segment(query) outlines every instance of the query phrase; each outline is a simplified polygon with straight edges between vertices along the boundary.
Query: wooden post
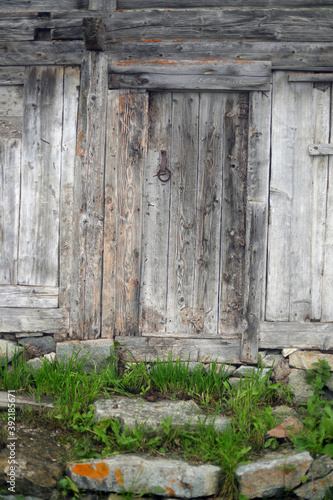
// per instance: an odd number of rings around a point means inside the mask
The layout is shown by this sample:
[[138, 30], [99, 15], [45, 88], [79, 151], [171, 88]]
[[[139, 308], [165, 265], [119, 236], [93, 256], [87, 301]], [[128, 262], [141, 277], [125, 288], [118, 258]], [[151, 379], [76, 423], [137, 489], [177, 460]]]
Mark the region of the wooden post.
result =
[[107, 81], [108, 63], [107, 58], [102, 52], [89, 52], [84, 59], [81, 68], [81, 81], [80, 90], [74, 186], [74, 226], [75, 242], [74, 240], [72, 299], [70, 321], [70, 336], [79, 339], [88, 339], [100, 337], [101, 309], [102, 266], [104, 216], [104, 169], [107, 109]]

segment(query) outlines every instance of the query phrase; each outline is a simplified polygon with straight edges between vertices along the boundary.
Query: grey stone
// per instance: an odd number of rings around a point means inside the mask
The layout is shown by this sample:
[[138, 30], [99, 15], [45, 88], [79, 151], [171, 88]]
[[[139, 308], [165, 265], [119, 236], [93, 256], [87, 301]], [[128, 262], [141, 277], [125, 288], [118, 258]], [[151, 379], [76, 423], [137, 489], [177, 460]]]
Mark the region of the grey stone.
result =
[[291, 490], [301, 484], [301, 479], [307, 472], [313, 460], [311, 456], [307, 451], [301, 453], [282, 457], [271, 460], [265, 459], [243, 466], [239, 466], [236, 470], [236, 477], [239, 483], [239, 492], [249, 499], [256, 498], [264, 498], [275, 497], [282, 494], [285, 489]]
[[289, 357], [289, 362], [290, 366], [295, 368], [307, 370], [313, 368], [312, 364], [325, 359], [330, 366], [332, 372], [333, 370], [333, 354], [328, 354], [317, 351], [298, 351], [293, 353]]
[[289, 378], [289, 383], [294, 393], [293, 402], [296, 404], [305, 403], [308, 399], [308, 398], [314, 394], [314, 389], [305, 381], [306, 371], [297, 369], [292, 369]]
[[327, 381], [326, 386], [329, 390], [333, 391], [333, 374], [332, 374], [330, 379]]
[[56, 354], [55, 352], [51, 352], [51, 353], [46, 354], [43, 358], [47, 360], [48, 362], [53, 363], [56, 361]]
[[7, 361], [10, 362], [15, 353], [19, 353], [22, 352], [23, 348], [17, 345], [17, 343], [9, 340], [0, 340], [0, 364], [3, 366]]
[[113, 418], [118, 420], [123, 426], [127, 425], [129, 429], [135, 428], [136, 424], [143, 424], [146, 429], [156, 430], [165, 418], [171, 418], [173, 427], [179, 427], [189, 423], [192, 429], [198, 424], [199, 420], [207, 425], [213, 424], [215, 429], [219, 432], [225, 430], [230, 422], [229, 417], [213, 416], [205, 418], [205, 416], [193, 401], [175, 401], [163, 400], [159, 402], [148, 402], [140, 398], [131, 399], [124, 397], [116, 397], [109, 399], [101, 399], [94, 403], [95, 409], [95, 422], [108, 418]]
[[287, 357], [291, 354], [298, 351], [298, 349], [296, 348], [288, 348], [286, 349], [282, 349], [282, 356], [286, 358]]
[[298, 419], [299, 415], [296, 410], [290, 407], [284, 405], [280, 405], [272, 408], [272, 414], [277, 417], [278, 420], [282, 420], [289, 417], [294, 417]]
[[74, 341], [57, 343], [56, 349], [56, 353], [58, 361], [69, 359], [74, 355], [77, 355], [79, 361], [85, 356], [87, 357], [85, 368], [86, 372], [91, 372], [95, 370], [99, 371], [112, 361], [110, 351], [113, 346], [113, 341], [109, 339], [100, 339], [96, 340]]
[[27, 365], [31, 367], [31, 368], [35, 370], [39, 370], [43, 365], [43, 362], [41, 358], [34, 358], [27, 361]]
[[29, 343], [35, 346], [43, 351], [47, 353], [52, 352], [56, 350], [56, 343], [53, 338], [54, 337], [48, 336], [44, 336], [42, 337], [29, 337], [21, 338], [19, 342], [21, 346], [22, 345]]
[[81, 489], [111, 492], [132, 492], [136, 494], [150, 493], [166, 497], [193, 498], [213, 495], [217, 493], [219, 489], [222, 469], [212, 465], [205, 465], [193, 466], [184, 461], [126, 454], [121, 454], [102, 459], [96, 459], [88, 462], [69, 464], [67, 474], [77, 485]]
[[275, 363], [273, 369], [273, 378], [274, 382], [277, 382], [282, 383], [286, 385], [289, 383], [289, 375], [291, 371], [288, 360], [282, 358]]
[[47, 396], [42, 396], [39, 401], [35, 398], [29, 395], [25, 395], [20, 393], [19, 394], [15, 393], [9, 393], [6, 391], [0, 391], [0, 409], [8, 408], [8, 402], [10, 397], [12, 403], [14, 402], [16, 408], [28, 408], [26, 407], [34, 408], [38, 408], [44, 407], [53, 408], [52, 398]]
[[284, 359], [282, 355], [280, 354], [267, 354], [261, 361], [261, 366], [270, 368], [274, 366], [278, 361]]
[[311, 480], [314, 480], [325, 476], [331, 472], [333, 471], [333, 460], [329, 457], [326, 455], [322, 455], [315, 458], [311, 466], [308, 476]]
[[295, 494], [302, 499], [311, 500], [321, 500], [325, 498], [326, 492], [328, 488], [333, 487], [333, 474], [331, 473], [323, 477], [319, 478], [313, 481], [309, 481], [305, 483], [294, 491]]
[[[239, 378], [242, 377], [250, 377], [254, 374], [258, 374], [259, 370], [258, 368], [242, 365], [234, 371], [231, 375], [231, 377]], [[270, 369], [268, 368], [264, 368], [260, 369], [261, 376], [260, 374], [260, 380], [262, 379], [269, 373]]]

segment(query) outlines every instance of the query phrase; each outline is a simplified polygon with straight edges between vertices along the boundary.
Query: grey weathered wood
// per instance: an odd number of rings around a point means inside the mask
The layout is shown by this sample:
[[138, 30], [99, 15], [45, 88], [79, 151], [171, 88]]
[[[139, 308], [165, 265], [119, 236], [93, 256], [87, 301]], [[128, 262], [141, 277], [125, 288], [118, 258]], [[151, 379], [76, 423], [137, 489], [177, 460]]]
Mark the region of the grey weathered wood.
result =
[[124, 61], [139, 60], [180, 59], [214, 59], [223, 57], [229, 59], [265, 61], [272, 61], [272, 69], [283, 69], [295, 71], [333, 71], [333, 43], [298, 42], [246, 41], [208, 41], [185, 41], [181, 35], [178, 41], [161, 41], [159, 35], [155, 40], [138, 42], [107, 42], [107, 49], [110, 63], [116, 60]]
[[8, 116], [17, 116], [21, 117], [23, 114], [23, 86], [5, 85], [7, 86], [0, 86], [0, 118]]
[[116, 10], [117, 6], [117, 0], [89, 0], [89, 10], [109, 11]]
[[173, 179], [164, 184], [156, 176], [161, 164], [161, 151], [166, 151], [166, 167], [173, 171], [173, 162], [171, 144], [172, 114], [172, 92], [155, 92], [150, 95], [148, 116], [149, 120], [149, 127], [147, 159], [144, 171], [143, 204], [142, 210], [143, 218], [142, 253], [142, 268], [140, 298], [140, 330], [143, 335], [145, 331], [158, 332], [165, 332], [167, 295], [168, 263], [170, 210], [170, 202]]
[[118, 183], [117, 190], [118, 202], [117, 237], [117, 267], [115, 331], [117, 335], [139, 335], [139, 298], [141, 275], [142, 202], [142, 196], [143, 168], [146, 160], [147, 138], [148, 98], [147, 94], [130, 91], [120, 93], [119, 104], [119, 117], [120, 121], [119, 128]]
[[0, 42], [0, 66], [27, 65], [72, 65], [80, 65], [85, 51], [84, 45], [83, 41], [47, 42], [38, 41], [34, 42], [4, 42]]
[[23, 85], [24, 81], [24, 66], [13, 66], [11, 67], [1, 67], [0, 70], [0, 85]]
[[245, 237], [247, 162], [248, 136], [248, 94], [232, 93], [227, 98], [224, 116], [223, 159], [223, 191], [221, 243], [220, 297], [219, 328], [220, 333], [238, 331], [243, 329], [244, 286], [245, 272]]
[[293, 348], [304, 349], [333, 350], [333, 323], [295, 322], [265, 322], [260, 324], [260, 336], [259, 347], [262, 349], [272, 349]]
[[59, 250], [60, 254], [59, 285], [59, 306], [65, 308], [69, 308], [72, 283], [73, 243], [74, 238], [73, 223], [73, 200], [74, 178], [74, 170], [76, 146], [76, 136], [78, 112], [78, 104], [80, 77], [80, 67], [66, 67], [64, 71], [63, 121], [62, 128], [61, 168], [60, 203], [60, 246]]
[[141, 73], [139, 74], [110, 74], [109, 87], [114, 88], [152, 89], [155, 90], [242, 90], [246, 91], [257, 90], [270, 90], [270, 77], [256, 77], [244, 76], [228, 77], [209, 75], [173, 75], [157, 74]]
[[83, 39], [85, 44], [86, 50], [91, 50], [104, 51], [105, 47], [105, 26], [101, 18], [89, 18], [83, 18]]
[[68, 311], [61, 309], [44, 309], [22, 308], [0, 308], [0, 328], [2, 332], [13, 333], [19, 333], [32, 334], [40, 332], [46, 334], [60, 333], [68, 331], [69, 323]]
[[250, 202], [248, 212], [248, 235], [246, 249], [246, 263], [245, 274], [248, 275], [248, 291], [247, 300], [244, 306], [244, 313], [246, 324], [242, 337], [241, 350], [240, 356], [242, 361], [248, 363], [257, 363], [258, 359], [259, 335], [259, 329], [262, 304], [262, 288], [265, 277], [264, 270], [264, 265], [266, 257], [266, 247], [265, 243], [266, 231], [266, 210], [267, 206], [265, 202]]
[[193, 279], [196, 266], [196, 206], [197, 184], [198, 134], [199, 93], [173, 93], [172, 120], [172, 167], [170, 215], [169, 246], [168, 277], [167, 302], [167, 333], [180, 332], [202, 331], [202, 308], [194, 310], [193, 305], [194, 292]]
[[58, 308], [58, 287], [44, 287], [10, 286], [0, 286], [0, 307], [19, 308]]
[[[142, 337], [162, 337], [167, 338], [171, 337], [172, 338], [176, 336], [177, 338], [204, 339], [221, 339], [221, 334], [214, 333], [200, 332], [178, 332], [175, 334], [170, 335], [166, 335], [165, 332], [152, 332], [147, 331], [142, 333]], [[241, 332], [235, 332], [232, 334], [226, 336], [223, 340], [226, 338], [228, 342], [233, 340], [231, 339], [236, 339], [241, 340]]]
[[107, 60], [103, 53], [90, 51], [87, 55], [81, 68], [81, 74], [78, 123], [77, 130], [74, 184], [74, 231], [75, 235], [71, 311], [71, 335], [76, 338], [86, 339], [100, 337], [103, 238], [104, 200], [104, 172], [106, 129], [107, 91]]
[[38, 12], [51, 12], [55, 10], [57, 11], [88, 10], [89, 6], [89, 0], [57, 0], [56, 4], [53, 0], [21, 0], [18, 2], [14, 2], [11, 0], [1, 0], [0, 11], [1, 13], [6, 12], [29, 12], [33, 11]]
[[203, 60], [197, 59], [187, 60], [167, 59], [163, 58], [152, 61], [148, 60], [133, 60], [111, 61], [109, 65], [109, 71], [112, 73], [127, 74], [147, 73], [171, 75], [209, 75], [231, 77], [242, 77], [246, 76], [253, 77], [270, 77], [271, 71], [271, 63], [266, 61], [246, 61], [223, 59], [219, 58]]
[[22, 174], [18, 269], [18, 284], [27, 285], [58, 286], [59, 234], [59, 205], [61, 158], [62, 123], [63, 103], [63, 69], [59, 67], [27, 68], [24, 90], [24, 108], [22, 142]]
[[254, 7], [277, 8], [286, 7], [290, 8], [295, 7], [311, 7], [332, 6], [333, 4], [332, 0], [251, 0], [247, 0], [246, 4], [244, 4], [244, 0], [205, 0], [204, 5], [202, 0], [118, 0], [117, 5], [118, 9], [152, 9], [156, 8], [169, 9], [181, 9], [202, 8], [203, 6], [206, 8], [244, 7]]
[[316, 73], [312, 74], [308, 73], [304, 73], [306, 74], [293, 74], [289, 75], [289, 79], [288, 77], [289, 82], [332, 82], [333, 80], [333, 73]]
[[108, 96], [107, 125], [107, 136], [105, 166], [105, 199], [104, 240], [103, 263], [103, 279], [102, 302], [102, 332], [101, 336], [104, 338], [112, 338], [114, 332], [115, 310], [116, 282], [116, 261], [117, 243], [116, 239], [117, 231], [117, 171], [119, 148], [118, 138], [119, 134], [119, 91], [109, 91]]
[[282, 41], [330, 42], [333, 23], [332, 17], [333, 7], [324, 7], [319, 9], [303, 8], [288, 9], [282, 8], [243, 8], [206, 9], [198, 10], [175, 10], [147, 11], [138, 16], [138, 12], [133, 11], [121, 12], [117, 11], [104, 17], [107, 39], [115, 41], [126, 40], [171, 40], [175, 39], [188, 40], [227, 40]]
[[240, 349], [240, 339], [235, 339], [228, 341], [220, 339], [206, 339], [171, 337], [163, 338], [155, 337], [126, 337], [118, 336], [114, 338], [122, 345], [121, 358], [127, 361], [131, 361], [129, 350], [137, 360], [148, 360], [155, 361], [157, 358], [162, 359], [166, 359], [171, 351], [173, 359], [180, 358], [185, 361], [192, 361], [196, 362], [200, 361], [205, 362], [209, 360], [216, 361], [220, 363], [228, 362], [229, 363], [240, 363], [239, 355]]
[[310, 155], [312, 156], [325, 155], [333, 155], [333, 144], [323, 144], [320, 143], [316, 144], [312, 144], [308, 146], [308, 150]]

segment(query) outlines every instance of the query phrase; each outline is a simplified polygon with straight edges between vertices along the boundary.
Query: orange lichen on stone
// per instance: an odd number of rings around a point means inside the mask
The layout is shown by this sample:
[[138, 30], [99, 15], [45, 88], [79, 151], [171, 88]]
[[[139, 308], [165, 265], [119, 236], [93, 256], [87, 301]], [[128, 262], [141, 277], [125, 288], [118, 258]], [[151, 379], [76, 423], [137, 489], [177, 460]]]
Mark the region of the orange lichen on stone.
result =
[[171, 495], [175, 496], [175, 492], [170, 488], [169, 487], [165, 487], [165, 490]]
[[123, 485], [123, 482], [121, 469], [116, 469], [115, 473], [115, 477], [117, 481], [118, 484]]
[[80, 463], [76, 464], [70, 470], [74, 473], [78, 475], [88, 477], [97, 480], [102, 483], [102, 482], [109, 474], [109, 468], [105, 462], [101, 462], [93, 465], [91, 464]]

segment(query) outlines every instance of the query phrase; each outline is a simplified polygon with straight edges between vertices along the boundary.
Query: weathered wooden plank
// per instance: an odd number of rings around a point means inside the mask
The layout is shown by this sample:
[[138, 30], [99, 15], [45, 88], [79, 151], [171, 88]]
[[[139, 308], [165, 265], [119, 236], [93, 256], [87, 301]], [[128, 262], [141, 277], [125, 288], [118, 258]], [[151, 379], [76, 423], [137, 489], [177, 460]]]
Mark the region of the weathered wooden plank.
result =
[[244, 76], [228, 77], [209, 75], [175, 75], [155, 74], [141, 73], [139, 74], [111, 74], [109, 80], [109, 88], [126, 88], [141, 89], [164, 90], [239, 90], [243, 91], [260, 90], [270, 90], [270, 77], [256, 77]]
[[104, 51], [105, 47], [105, 26], [103, 22], [102, 23], [102, 18], [93, 18], [89, 17], [83, 19], [83, 39], [85, 44], [86, 50], [93, 50]]
[[244, 313], [246, 322], [246, 326], [242, 336], [241, 348], [241, 352], [240, 356], [242, 361], [248, 363], [257, 363], [258, 359], [259, 335], [259, 329], [262, 304], [262, 290], [265, 274], [263, 273], [266, 256], [266, 247], [265, 243], [266, 231], [266, 210], [267, 206], [265, 202], [250, 202], [248, 209], [248, 217], [246, 253], [245, 271], [246, 277], [248, 274], [248, 291], [246, 303], [244, 305]]
[[272, 119], [272, 145], [269, 220], [269, 233], [268, 246], [266, 302], [266, 320], [288, 321], [290, 310], [290, 249], [291, 227], [291, 209], [293, 193], [293, 177], [295, 125], [295, 109], [289, 93], [290, 87], [285, 73], [280, 72], [273, 74]]
[[117, 239], [116, 313], [115, 320], [115, 329], [116, 335], [139, 335], [139, 299], [141, 276], [142, 221], [142, 194], [143, 170], [146, 159], [147, 141], [148, 97], [147, 93], [129, 92], [120, 93], [119, 128], [118, 184], [117, 188], [118, 202]]
[[181, 35], [177, 41], [161, 41], [159, 34], [156, 39], [146, 40], [139, 42], [108, 42], [107, 47], [110, 63], [116, 60], [126, 61], [137, 60], [148, 60], [171, 59], [175, 60], [194, 59], [221, 58], [221, 54], [228, 59], [271, 61], [273, 69], [283, 69], [295, 71], [305, 71], [309, 70], [320, 71], [333, 71], [333, 43], [296, 42], [246, 41], [208, 41], [185, 41]]
[[9, 85], [7, 86], [0, 86], [0, 119], [3, 117], [14, 116], [23, 117], [23, 87], [15, 85]]
[[118, 137], [119, 135], [119, 92], [115, 90], [108, 93], [107, 128], [106, 158], [105, 161], [105, 205], [103, 266], [102, 314], [102, 337], [107, 338], [113, 337], [114, 329], [115, 313], [116, 280], [117, 224], [117, 171], [119, 147]]
[[333, 155], [333, 144], [323, 144], [319, 143], [317, 144], [313, 144], [309, 145], [308, 149], [310, 156], [327, 155]]
[[20, 117], [20, 130], [12, 132], [12, 127], [5, 121], [0, 121], [0, 176], [1, 180], [0, 201], [0, 231], [1, 235], [0, 258], [0, 284], [17, 284], [17, 278], [18, 241], [19, 223], [20, 187], [21, 161], [21, 136], [22, 120]]
[[[312, 209], [312, 231], [311, 254], [311, 269], [312, 273], [311, 286], [311, 319], [320, 320], [321, 316], [323, 267], [324, 267], [325, 229], [327, 205], [328, 156], [317, 156], [310, 159], [310, 169], [312, 166], [312, 194], [313, 198]], [[309, 123], [310, 129], [312, 129], [312, 136], [314, 141], [329, 141], [330, 133], [330, 115], [331, 85], [327, 85], [325, 89], [322, 85], [319, 89], [316, 85], [312, 90], [313, 97], [313, 124]], [[311, 82], [308, 86], [312, 87]], [[308, 164], [305, 168], [309, 168]]]
[[[271, 118], [271, 92], [251, 92], [249, 98], [249, 128], [248, 151], [247, 191], [248, 200], [264, 202], [268, 208], [269, 190], [270, 160], [270, 142], [271, 136], [270, 132]], [[262, 283], [262, 291], [260, 319], [264, 319], [265, 313], [266, 289], [266, 278]], [[266, 210], [265, 234], [262, 242], [264, 254], [267, 254], [267, 238], [268, 210]], [[263, 276], [266, 276], [266, 266], [267, 260], [264, 259], [262, 270]]]
[[132, 361], [129, 351], [133, 354], [136, 359], [146, 361], [156, 361], [157, 358], [165, 360], [171, 351], [173, 359], [180, 358], [185, 361], [196, 361], [196, 362], [212, 360], [221, 363], [227, 362], [230, 363], [240, 363], [239, 355], [240, 349], [240, 339], [235, 339], [230, 341], [226, 341], [221, 339], [205, 339], [170, 337], [166, 338], [150, 337], [114, 337], [121, 345], [120, 354], [121, 358], [126, 361]]
[[89, 0], [89, 10], [109, 11], [116, 10], [117, 6], [117, 0]]
[[11, 67], [1, 67], [0, 70], [0, 85], [23, 85], [24, 81], [24, 70], [25, 70], [24, 66], [13, 66]]
[[18, 2], [14, 2], [11, 0], [1, 0], [0, 11], [1, 13], [8, 12], [26, 12], [28, 13], [32, 11], [39, 12], [51, 12], [55, 10], [58, 11], [89, 10], [89, 0], [57, 0], [56, 5], [53, 0], [21, 0]]
[[[181, 9], [202, 8], [203, 4], [202, 0], [118, 0], [117, 5], [117, 9], [152, 9], [156, 8], [169, 9]], [[246, 7], [254, 7], [277, 8], [286, 7], [290, 8], [297, 7], [313, 7], [332, 6], [333, 4], [332, 0], [247, 0]], [[205, 0], [204, 4], [204, 8], [244, 7], [244, 0]]]
[[263, 322], [260, 326], [260, 336], [259, 347], [262, 349], [272, 349], [293, 348], [306, 349], [329, 350], [333, 350], [333, 323], [301, 322]]
[[266, 61], [245, 61], [215, 58], [217, 59], [195, 60], [187, 60], [157, 59], [153, 61], [147, 60], [133, 60], [111, 61], [109, 65], [109, 72], [114, 73], [126, 74], [149, 73], [171, 75], [209, 75], [233, 77], [238, 76], [242, 77], [244, 76], [257, 77], [270, 76], [271, 72], [271, 63]]
[[[160, 337], [167, 338], [171, 337], [172, 338], [176, 336], [178, 338], [201, 339], [221, 339], [221, 334], [202, 332], [178, 332], [172, 335], [166, 335], [165, 332], [150, 332], [146, 331], [148, 332], [143, 332], [142, 337]], [[223, 338], [223, 340], [231, 341], [234, 339], [240, 340], [243, 335], [239, 332], [234, 332], [234, 333]]]
[[44, 309], [22, 308], [0, 308], [0, 326], [1, 332], [8, 333], [18, 333], [23, 332], [27, 335], [41, 332], [45, 334], [63, 333], [68, 331], [69, 321], [68, 311], [61, 309]]
[[243, 327], [244, 287], [245, 271], [245, 236], [247, 165], [248, 133], [248, 94], [232, 93], [227, 98], [224, 116], [223, 159], [223, 188], [221, 244], [220, 298], [219, 325], [219, 330], [221, 334], [225, 332], [241, 331]]
[[193, 309], [194, 289], [193, 282], [196, 259], [195, 247], [196, 243], [196, 207], [197, 185], [198, 135], [199, 93], [173, 93], [172, 122], [172, 163], [171, 192], [170, 215], [169, 248], [167, 301], [167, 326], [166, 330], [168, 333], [202, 331], [202, 320], [203, 312], [201, 308], [197, 310]]
[[166, 167], [173, 171], [173, 161], [171, 148], [172, 92], [156, 92], [150, 94], [149, 107], [149, 127], [147, 161], [144, 172], [143, 205], [142, 269], [140, 299], [140, 330], [142, 334], [147, 331], [156, 332], [165, 332], [166, 318], [168, 266], [170, 202], [172, 181], [162, 183], [156, 175], [161, 165], [162, 159], [161, 151], [165, 151], [166, 157]]
[[[220, 272], [221, 224], [223, 154], [224, 118], [226, 110], [227, 94], [215, 93], [201, 93], [200, 98], [199, 121], [199, 143], [196, 203], [195, 219], [196, 219], [194, 283], [193, 311], [201, 311], [201, 331], [205, 333], [218, 333]], [[197, 327], [197, 333], [201, 332]]]
[[224, 40], [283, 41], [330, 42], [333, 23], [332, 15], [333, 7], [324, 7], [316, 9], [306, 8], [285, 9], [281, 8], [272, 9], [268, 8], [236, 8], [187, 10], [176, 10], [146, 11], [139, 15], [136, 11], [116, 12], [105, 16], [104, 21], [106, 25], [106, 38], [113, 41], [130, 40], [149, 40], [153, 39], [166, 40], [180, 39], [185, 40]]
[[0, 307], [19, 308], [58, 308], [58, 287], [47, 287], [13, 286], [0, 286]]
[[36, 41], [34, 42], [8, 42], [0, 43], [0, 65], [4, 66], [23, 65], [21, 66], [32, 65], [80, 65], [85, 51], [83, 41], [51, 42]]
[[308, 73], [303, 73], [305, 74], [293, 74], [289, 75], [289, 79], [288, 77], [289, 82], [332, 82], [333, 80], [333, 73], [316, 73], [312, 74]]
[[59, 67], [27, 68], [24, 90], [24, 109], [22, 139], [22, 172], [18, 268], [18, 284], [27, 285], [58, 286], [59, 234], [59, 204], [61, 161], [62, 122], [63, 102], [63, 69]]
[[61, 155], [61, 174], [60, 197], [60, 258], [59, 281], [59, 307], [69, 308], [72, 283], [72, 273], [73, 251], [74, 238], [73, 227], [73, 201], [74, 179], [74, 171], [76, 144], [76, 136], [78, 112], [78, 104], [80, 77], [80, 67], [65, 67], [64, 73], [63, 114], [63, 123]]
[[104, 202], [104, 172], [106, 129], [107, 95], [107, 59], [101, 52], [91, 52], [87, 54], [81, 69], [81, 74], [78, 123], [77, 129], [76, 152], [74, 183], [74, 232], [75, 233], [71, 312], [71, 336], [83, 339], [100, 337], [101, 309], [102, 270]]

